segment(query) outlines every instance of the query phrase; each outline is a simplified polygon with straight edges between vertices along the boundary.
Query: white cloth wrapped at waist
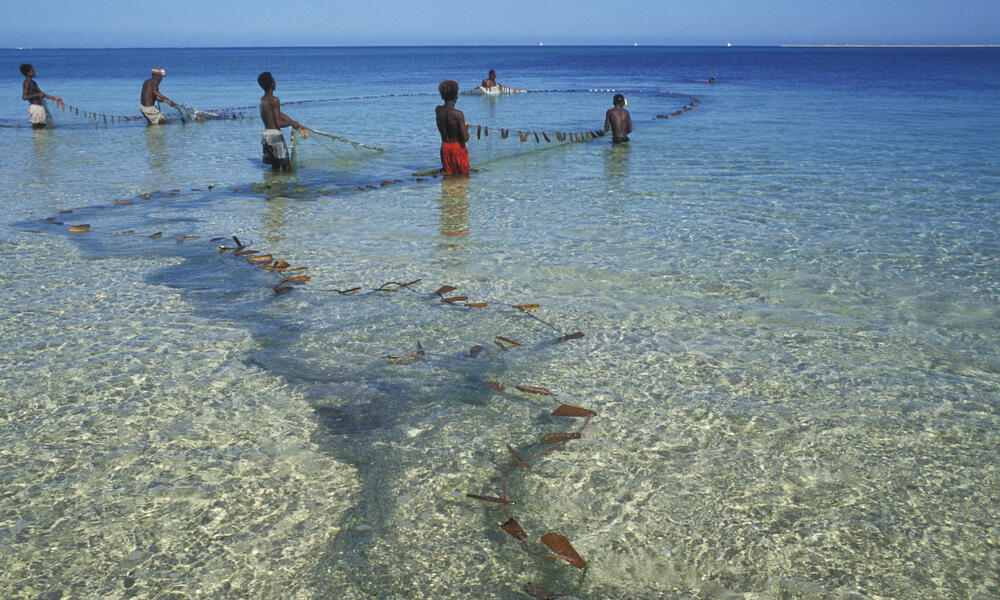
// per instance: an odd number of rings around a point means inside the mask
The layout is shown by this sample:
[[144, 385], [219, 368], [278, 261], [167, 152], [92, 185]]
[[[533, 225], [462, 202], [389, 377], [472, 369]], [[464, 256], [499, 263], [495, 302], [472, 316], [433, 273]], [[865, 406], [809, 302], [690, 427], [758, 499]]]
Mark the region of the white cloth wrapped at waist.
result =
[[286, 159], [288, 156], [288, 152], [283, 135], [280, 129], [265, 129], [262, 133], [262, 144], [269, 146], [274, 155], [274, 158], [281, 159]]
[[150, 123], [157, 124], [164, 118], [161, 112], [157, 106], [148, 106], [140, 105], [140, 110], [143, 115]]
[[46, 124], [47, 120], [46, 107], [42, 104], [29, 104], [29, 117], [30, 121], [33, 125], [38, 124]]

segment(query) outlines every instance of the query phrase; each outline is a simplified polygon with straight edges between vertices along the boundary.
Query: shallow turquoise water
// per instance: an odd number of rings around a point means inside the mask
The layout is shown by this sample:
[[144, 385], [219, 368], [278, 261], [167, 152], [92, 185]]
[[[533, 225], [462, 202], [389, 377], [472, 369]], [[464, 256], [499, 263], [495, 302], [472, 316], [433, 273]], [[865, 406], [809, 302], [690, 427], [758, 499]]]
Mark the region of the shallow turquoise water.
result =
[[[56, 113], [58, 127], [46, 132], [5, 126], [3, 252], [0, 407], [0, 589], [5, 597], [516, 598], [527, 581], [582, 598], [989, 598], [998, 596], [999, 385], [1000, 233], [997, 53], [955, 51], [482, 48], [449, 49], [340, 49], [2, 52], [3, 67], [34, 61], [42, 89], [90, 110], [129, 115], [148, 61], [168, 68], [162, 91], [199, 109], [254, 105], [256, 72], [273, 69], [283, 101], [399, 93], [411, 96], [287, 105], [286, 112], [314, 128], [385, 147], [381, 155], [300, 139], [296, 174], [275, 176], [259, 167], [259, 124], [253, 119], [178, 124], [151, 130], [129, 123], [105, 127]], [[436, 81], [451, 76], [467, 87], [492, 65], [506, 85], [559, 91], [495, 99], [461, 96], [459, 105], [474, 124], [551, 131], [599, 129], [611, 95], [580, 90], [624, 86], [635, 123], [632, 144], [616, 148], [602, 140], [522, 153], [532, 142], [473, 140], [472, 160], [482, 168], [467, 180], [412, 177], [438, 161], [432, 117]], [[533, 543], [548, 530], [564, 534], [590, 566], [584, 578], [568, 564], [532, 557], [497, 526], [507, 518], [499, 506], [467, 499], [465, 493], [496, 495], [514, 461], [504, 445], [526, 448], [541, 435], [579, 426], [549, 415], [551, 400], [512, 391], [513, 384], [540, 385], [598, 413], [582, 437], [512, 478], [513, 511]], [[279, 297], [270, 288], [281, 279], [217, 248], [234, 236], [306, 270], [312, 280]], [[0, 103], [0, 124], [20, 125], [25, 108], [8, 85]], [[443, 305], [431, 292], [446, 283], [487, 309]], [[526, 345], [469, 357], [473, 344], [492, 348], [498, 334]], [[370, 292], [385, 282], [419, 279], [412, 291]], [[428, 353], [424, 362], [390, 361], [419, 345]], [[537, 301], [543, 323], [508, 307]], [[695, 109], [663, 121], [691, 97], [701, 98]], [[579, 329], [586, 337], [558, 345], [553, 339]], [[485, 379], [509, 384], [503, 395], [483, 385]]]

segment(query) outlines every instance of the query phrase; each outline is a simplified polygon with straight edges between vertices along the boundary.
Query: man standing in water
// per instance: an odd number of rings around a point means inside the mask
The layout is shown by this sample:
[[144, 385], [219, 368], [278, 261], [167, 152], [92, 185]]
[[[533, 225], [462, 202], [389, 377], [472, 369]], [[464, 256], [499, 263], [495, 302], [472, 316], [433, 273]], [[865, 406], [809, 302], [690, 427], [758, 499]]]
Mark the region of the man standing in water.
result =
[[144, 81], [141, 89], [140, 106], [140, 111], [147, 120], [147, 125], [161, 125], [167, 123], [160, 110], [153, 104], [157, 101], [167, 102], [171, 107], [175, 106], [174, 102], [159, 92], [158, 86], [160, 82], [165, 74], [165, 70], [161, 68], [152, 68], [151, 73], [151, 77]]
[[280, 111], [280, 101], [273, 93], [276, 88], [276, 82], [270, 72], [263, 72], [258, 77], [258, 83], [265, 92], [260, 101], [260, 115], [265, 128], [262, 134], [263, 162], [270, 165], [273, 171], [281, 170], [292, 171], [289, 152], [280, 128], [290, 126], [303, 131], [303, 126]]
[[615, 144], [629, 141], [628, 135], [632, 130], [632, 125], [629, 112], [623, 107], [628, 103], [623, 95], [619, 93], [613, 97], [613, 108], [607, 111], [604, 130], [612, 132], [612, 140]]
[[49, 95], [42, 92], [34, 80], [35, 74], [32, 64], [23, 64], [18, 68], [25, 77], [22, 90], [22, 99], [29, 101], [29, 118], [33, 128], [38, 129], [46, 127], [47, 123], [47, 112], [43, 100], [48, 99], [52, 100], [63, 107], [63, 101], [61, 98]]
[[453, 80], [444, 80], [439, 85], [439, 91], [444, 104], [436, 108], [436, 121], [442, 143], [440, 152], [442, 164], [442, 173], [447, 174], [455, 174], [468, 175], [470, 167], [468, 152], [466, 145], [469, 135], [463, 113], [455, 108], [459, 87], [458, 83]]

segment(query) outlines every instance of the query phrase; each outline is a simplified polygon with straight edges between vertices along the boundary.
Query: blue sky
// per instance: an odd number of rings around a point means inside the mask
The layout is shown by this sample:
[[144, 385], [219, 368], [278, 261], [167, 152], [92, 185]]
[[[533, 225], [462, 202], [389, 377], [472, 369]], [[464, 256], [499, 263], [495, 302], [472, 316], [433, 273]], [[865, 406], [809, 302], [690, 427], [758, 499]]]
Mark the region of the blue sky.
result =
[[325, 0], [171, 0], [164, 1], [86, 0], [71, 2], [0, 0], [0, 12], [5, 18], [0, 27], [0, 47], [98, 47], [356, 45], [500, 45], [545, 44], [746, 45], [845, 43], [1000, 44], [1000, 0], [640, 0], [599, 2], [591, 0], [373, 0], [348, 3]]

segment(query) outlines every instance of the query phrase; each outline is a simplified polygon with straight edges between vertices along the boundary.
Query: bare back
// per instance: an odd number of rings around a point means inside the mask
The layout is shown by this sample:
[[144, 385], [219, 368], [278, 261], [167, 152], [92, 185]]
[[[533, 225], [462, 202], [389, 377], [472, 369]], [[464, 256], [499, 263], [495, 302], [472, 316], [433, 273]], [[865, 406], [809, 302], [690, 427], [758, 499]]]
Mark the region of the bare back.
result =
[[156, 99], [156, 95], [158, 94], [158, 83], [155, 79], [149, 78], [143, 82], [141, 92], [140, 105], [149, 107], [153, 106]]
[[265, 129], [280, 129], [281, 125], [280, 112], [280, 102], [277, 97], [266, 93], [260, 100], [260, 115]]
[[610, 130], [614, 139], [619, 140], [628, 140], [627, 136], [632, 130], [632, 125], [629, 112], [620, 106], [617, 106], [608, 110], [606, 114], [605, 130]]
[[468, 138], [468, 131], [465, 126], [465, 122], [464, 115], [461, 111], [454, 108], [454, 101], [448, 101], [443, 105], [436, 107], [436, 123], [443, 143], [459, 143], [463, 148]]

